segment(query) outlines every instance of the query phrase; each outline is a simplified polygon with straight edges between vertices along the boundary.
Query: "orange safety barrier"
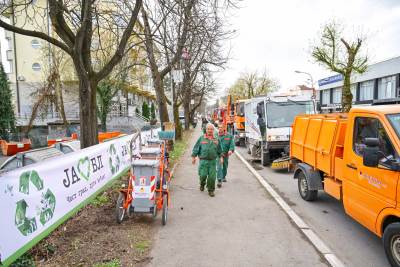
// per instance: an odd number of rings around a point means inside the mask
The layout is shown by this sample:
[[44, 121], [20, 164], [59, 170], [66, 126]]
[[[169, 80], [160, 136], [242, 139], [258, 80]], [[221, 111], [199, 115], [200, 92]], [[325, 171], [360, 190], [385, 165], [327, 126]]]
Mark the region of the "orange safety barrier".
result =
[[120, 136], [122, 133], [118, 131], [114, 131], [112, 132], [99, 132], [98, 137], [99, 143], [103, 143], [105, 140]]
[[55, 144], [56, 143], [63, 142], [67, 141], [76, 140], [78, 139], [78, 135], [75, 133], [74, 133], [70, 136], [72, 137], [65, 137], [53, 139], [48, 139], [47, 142], [48, 147], [49, 147]]

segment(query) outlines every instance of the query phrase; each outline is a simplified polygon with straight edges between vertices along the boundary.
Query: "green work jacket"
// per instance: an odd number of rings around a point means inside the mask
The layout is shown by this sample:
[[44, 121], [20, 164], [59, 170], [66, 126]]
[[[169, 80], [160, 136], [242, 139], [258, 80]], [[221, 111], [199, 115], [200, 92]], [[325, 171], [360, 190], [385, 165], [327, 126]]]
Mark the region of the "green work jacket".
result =
[[221, 146], [221, 148], [222, 154], [226, 154], [230, 151], [234, 152], [235, 148], [234, 141], [234, 137], [230, 134], [227, 133], [221, 136], [221, 135], [218, 136]]
[[209, 139], [204, 136], [206, 135], [202, 135], [197, 141], [193, 149], [192, 153], [192, 157], [197, 157], [197, 155], [200, 159], [213, 160], [219, 158], [221, 155], [221, 148], [219, 140], [217, 138]]

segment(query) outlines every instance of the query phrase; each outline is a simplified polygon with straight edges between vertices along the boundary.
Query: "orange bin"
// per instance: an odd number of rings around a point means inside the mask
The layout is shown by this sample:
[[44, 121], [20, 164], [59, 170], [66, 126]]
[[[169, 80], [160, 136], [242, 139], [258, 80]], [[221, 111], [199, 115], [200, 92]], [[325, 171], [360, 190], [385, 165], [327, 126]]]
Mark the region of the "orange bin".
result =
[[31, 143], [30, 139], [23, 139], [23, 141], [21, 142], [6, 142], [5, 140], [1, 140], [1, 144], [2, 154], [5, 156], [11, 156], [16, 154], [19, 152], [21, 152], [29, 150], [31, 147]]

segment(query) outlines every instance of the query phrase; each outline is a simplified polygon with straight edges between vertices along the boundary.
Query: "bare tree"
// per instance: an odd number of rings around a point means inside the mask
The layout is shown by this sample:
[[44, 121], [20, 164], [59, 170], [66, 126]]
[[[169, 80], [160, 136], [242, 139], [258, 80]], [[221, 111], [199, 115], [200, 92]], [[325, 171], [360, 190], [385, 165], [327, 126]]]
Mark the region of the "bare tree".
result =
[[[226, 29], [226, 19], [218, 6], [214, 6], [210, 8], [195, 6], [193, 9], [193, 15], [189, 32], [185, 51], [187, 54], [183, 62], [183, 80], [179, 93], [181, 101], [183, 105], [185, 118], [185, 129], [189, 129], [190, 122], [192, 122], [195, 111], [201, 104], [201, 103], [207, 96], [211, 92], [216, 90], [216, 84], [213, 78], [213, 74], [223, 69], [229, 58], [229, 51], [224, 51], [222, 43], [230, 39], [233, 35], [234, 31]], [[194, 100], [195, 104], [191, 104]]]
[[[234, 5], [233, 1], [215, 0], [211, 1], [205, 0], [197, 0], [177, 1], [167, 0], [145, 5], [142, 11], [143, 22], [145, 34], [145, 42], [148, 55], [148, 61], [152, 73], [152, 77], [157, 97], [161, 122], [169, 121], [167, 109], [167, 104], [173, 103], [174, 116], [176, 125], [178, 125], [178, 112], [179, 106], [183, 104], [185, 110], [186, 124], [187, 129], [189, 120], [189, 107], [191, 96], [191, 86], [194, 82], [201, 67], [208, 64], [223, 65], [227, 60], [221, 60], [220, 52], [222, 49], [221, 41], [227, 38], [228, 32], [223, 27], [225, 22], [221, 15], [228, 8]], [[172, 100], [167, 98], [164, 90], [166, 82], [165, 76], [173, 69], [181, 69], [184, 68], [184, 79], [183, 83], [179, 85], [173, 83], [169, 85], [178, 91], [172, 94]], [[190, 58], [183, 59], [184, 55], [190, 54]]]
[[261, 95], [265, 95], [269, 93], [274, 91], [279, 88], [279, 82], [274, 78], [270, 76], [265, 69], [262, 74], [263, 75], [259, 75], [257, 71], [245, 72], [241, 73], [240, 76], [228, 90], [228, 93], [242, 99], [248, 99], [257, 96]]
[[314, 60], [330, 70], [343, 75], [344, 79], [342, 94], [342, 111], [347, 112], [351, 109], [353, 96], [351, 92], [351, 75], [353, 71], [357, 73], [363, 73], [367, 70], [368, 62], [368, 56], [362, 53], [361, 49], [365, 39], [364, 37], [356, 37], [355, 40], [346, 40], [343, 36], [343, 26], [333, 21], [328, 23], [323, 27], [321, 36], [317, 44], [313, 46], [311, 54]]
[[43, 118], [53, 111], [53, 106], [60, 115], [66, 130], [69, 124], [66, 115], [64, 105], [64, 87], [61, 79], [61, 75], [64, 71], [66, 66], [65, 58], [65, 54], [62, 50], [58, 49], [54, 46], [50, 46], [42, 49], [42, 56], [50, 58], [49, 64], [45, 65], [44, 71], [46, 76], [45, 80], [37, 85], [32, 86], [37, 88], [31, 95], [34, 99], [31, 113], [28, 124], [24, 130], [24, 134], [27, 136], [32, 127], [34, 122], [37, 117], [41, 117]]
[[[169, 101], [165, 94], [163, 82], [167, 74], [171, 71], [173, 66], [180, 60], [187, 37], [192, 9], [195, 2], [194, 0], [186, 1], [157, 1], [147, 4], [142, 10], [142, 15], [144, 30], [144, 36], [146, 49], [148, 57], [148, 61], [152, 74], [153, 83], [156, 94], [159, 111], [160, 123], [169, 122], [167, 106]], [[166, 54], [172, 57], [167, 60]]]
[[[0, 27], [19, 34], [40, 38], [64, 50], [72, 59], [79, 81], [80, 120], [81, 126], [81, 146], [86, 147], [96, 144], [98, 131], [97, 126], [96, 89], [99, 82], [109, 74], [122, 58], [126, 52], [128, 42], [132, 35], [137, 20], [138, 14], [142, 6], [142, 0], [131, 1], [121, 0], [110, 1], [102, 0], [85, 1], [61, 0], [48, 0], [43, 7], [37, 3], [32, 6], [32, 0], [23, 0], [16, 3], [12, 0], [8, 2], [2, 2], [0, 10], [2, 17], [11, 17], [11, 24], [0, 18]], [[103, 67], [96, 71], [93, 65], [92, 54], [101, 43], [103, 35], [113, 35], [114, 52]], [[46, 25], [49, 18], [51, 23], [52, 32], [48, 32]]]

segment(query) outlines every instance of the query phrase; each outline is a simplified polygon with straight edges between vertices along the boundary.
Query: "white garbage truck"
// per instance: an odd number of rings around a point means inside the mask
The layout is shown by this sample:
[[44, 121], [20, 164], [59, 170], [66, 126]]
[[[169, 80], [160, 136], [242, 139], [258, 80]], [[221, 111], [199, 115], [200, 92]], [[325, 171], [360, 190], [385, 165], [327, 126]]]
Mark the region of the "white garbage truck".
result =
[[316, 113], [316, 102], [310, 95], [298, 96], [287, 96], [283, 95], [281, 96], [259, 97], [248, 100], [245, 104], [245, 118], [246, 140], [246, 144], [248, 152], [255, 159], [260, 159], [263, 166], [270, 164], [275, 159], [285, 156], [289, 151], [289, 142], [291, 134], [291, 126], [295, 117], [300, 114], [312, 114]]

